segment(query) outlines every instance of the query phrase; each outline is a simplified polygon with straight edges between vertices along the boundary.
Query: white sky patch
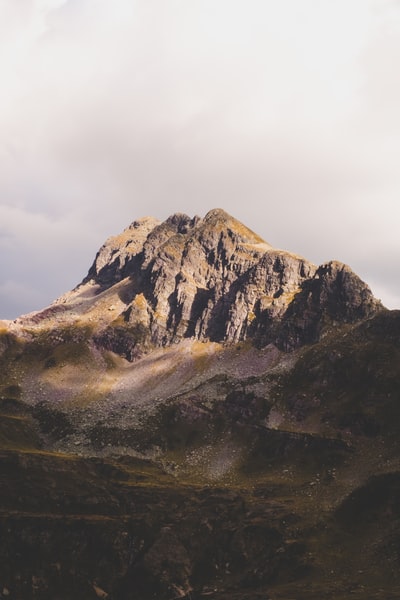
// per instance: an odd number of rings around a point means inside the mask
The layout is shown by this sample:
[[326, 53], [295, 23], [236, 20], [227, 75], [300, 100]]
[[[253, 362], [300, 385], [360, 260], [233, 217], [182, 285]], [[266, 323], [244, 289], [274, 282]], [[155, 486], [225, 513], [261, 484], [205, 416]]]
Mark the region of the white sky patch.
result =
[[[399, 219], [400, 171], [397, 164], [400, 153], [400, 3], [388, 0], [229, 0], [14, 0], [4, 0], [0, 5], [0, 72], [3, 84], [0, 99], [0, 248], [5, 248], [23, 286], [27, 271], [18, 265], [29, 257], [39, 288], [46, 290], [49, 302], [81, 277], [103, 240], [147, 213], [162, 219], [176, 211], [202, 215], [210, 208], [220, 205], [274, 244], [303, 254], [313, 261], [338, 257], [355, 268], [362, 263], [363, 278], [381, 281], [379, 264], [390, 263], [393, 253], [400, 256], [400, 241], [395, 230]], [[394, 264], [389, 297], [400, 296], [400, 270]], [[60, 273], [54, 273], [64, 261], [70, 278], [60, 290]], [[51, 245], [52, 262], [44, 258], [46, 244]], [[69, 247], [70, 254], [57, 243], [56, 237]], [[22, 228], [25, 257], [20, 252]], [[0, 310], [14, 311], [3, 303]]]

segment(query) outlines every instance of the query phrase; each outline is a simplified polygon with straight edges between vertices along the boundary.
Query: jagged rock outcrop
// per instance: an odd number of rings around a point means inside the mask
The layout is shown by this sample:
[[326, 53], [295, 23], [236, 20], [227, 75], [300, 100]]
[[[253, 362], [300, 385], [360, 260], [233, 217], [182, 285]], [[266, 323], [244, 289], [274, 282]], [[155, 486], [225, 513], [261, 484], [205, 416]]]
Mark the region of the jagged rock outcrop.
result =
[[249, 339], [260, 348], [273, 343], [279, 350], [290, 351], [305, 344], [317, 341], [333, 325], [360, 321], [383, 309], [381, 302], [374, 298], [368, 286], [346, 265], [333, 261], [318, 267], [300, 256], [273, 247], [223, 210], [214, 208], [203, 218], [176, 214], [161, 222], [149, 216], [135, 221], [122, 233], [107, 240], [98, 253], [85, 279], [73, 291], [66, 294], [45, 310], [17, 320], [16, 328], [36, 327], [52, 329], [56, 326], [87, 325], [93, 330], [93, 339], [98, 348], [112, 351], [132, 361], [155, 348], [168, 346], [187, 338], [205, 342], [234, 343]]
[[[338, 322], [353, 322], [367, 317], [382, 308], [369, 289], [348, 267], [334, 261], [318, 268], [304, 258], [273, 248], [261, 238], [221, 209], [213, 209], [202, 219], [177, 213], [161, 223], [149, 216], [134, 222], [120, 235], [110, 238], [99, 251], [87, 277], [75, 291], [75, 297], [86, 294], [87, 286], [95, 287], [97, 296], [123, 282], [127, 283], [124, 292], [118, 292], [124, 304], [114, 320], [95, 334], [96, 344], [133, 360], [151, 347], [168, 345], [184, 338], [194, 338], [201, 341], [236, 342], [250, 338], [260, 345], [274, 343], [286, 351], [318, 339], [325, 328]], [[68, 304], [71, 297], [67, 296], [62, 300]]]
[[[276, 345], [285, 350], [290, 350], [302, 345], [318, 341], [326, 328], [347, 323], [355, 323], [371, 316], [384, 307], [374, 298], [368, 286], [346, 265], [337, 261], [331, 261], [318, 267], [313, 277], [303, 283], [302, 288], [287, 308], [280, 323], [278, 323], [278, 330], [275, 340]], [[260, 327], [261, 332], [261, 341], [271, 341], [271, 335], [265, 325]]]

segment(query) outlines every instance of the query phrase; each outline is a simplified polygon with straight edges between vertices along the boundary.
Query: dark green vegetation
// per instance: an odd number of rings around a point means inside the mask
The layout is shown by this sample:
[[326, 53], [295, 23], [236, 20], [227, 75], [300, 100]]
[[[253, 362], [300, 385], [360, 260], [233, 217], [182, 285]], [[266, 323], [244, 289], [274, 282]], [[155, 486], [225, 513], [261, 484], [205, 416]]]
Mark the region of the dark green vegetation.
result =
[[[219, 374], [170, 399], [138, 425], [125, 428], [107, 421], [90, 426], [91, 451], [80, 452], [78, 413], [83, 418], [89, 409], [65, 407], [42, 402], [28, 403], [21, 387], [29, 371], [43, 373], [56, 369], [65, 362], [93, 361], [83, 334], [75, 334], [62, 346], [50, 345], [47, 339], [35, 338], [23, 342], [3, 334], [0, 436], [0, 597], [14, 599], [62, 600], [107, 598], [117, 600], [186, 599], [241, 600], [396, 599], [400, 597], [400, 312], [383, 311], [367, 321], [330, 330], [319, 343], [299, 349], [290, 368], [270, 370], [263, 375], [237, 379]], [[54, 451], [58, 440], [77, 440], [67, 453]], [[158, 454], [149, 452], [158, 443]]]

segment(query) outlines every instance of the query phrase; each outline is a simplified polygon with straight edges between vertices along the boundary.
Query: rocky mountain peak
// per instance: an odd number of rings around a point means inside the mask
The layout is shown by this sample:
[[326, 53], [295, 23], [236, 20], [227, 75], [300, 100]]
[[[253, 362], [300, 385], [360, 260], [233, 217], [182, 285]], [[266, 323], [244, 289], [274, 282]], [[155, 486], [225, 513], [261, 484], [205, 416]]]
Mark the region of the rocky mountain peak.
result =
[[73, 323], [78, 319], [81, 324], [87, 322], [94, 331], [94, 340], [99, 347], [111, 350], [131, 360], [156, 347], [167, 346], [189, 337], [202, 342], [233, 343], [249, 339], [258, 346], [273, 344], [286, 351], [317, 341], [330, 328], [339, 324], [356, 322], [371, 316], [384, 307], [374, 298], [368, 286], [346, 265], [333, 260], [318, 267], [300, 256], [275, 248], [222, 209], [213, 209], [202, 218], [176, 213], [162, 222], [152, 217], [137, 219], [121, 233], [108, 239], [98, 252], [87, 276], [79, 286], [59, 299], [54, 305], [31, 318], [32, 323], [41, 323], [57, 314], [58, 322]]
[[176, 229], [176, 233], [185, 234], [194, 228], [201, 220], [200, 216], [196, 216], [192, 218], [187, 215], [183, 213], [176, 213], [167, 218], [168, 219], [164, 222]]
[[264, 244], [265, 246], [272, 247], [267, 242], [232, 216], [222, 209], [217, 208], [209, 211], [205, 216], [202, 222], [202, 227], [203, 235], [208, 230], [215, 234], [216, 232], [226, 231], [230, 236], [235, 238], [242, 243], [253, 244]]
[[317, 267], [302, 257], [274, 248], [255, 233], [223, 210], [218, 208], [210, 211], [203, 218], [177, 213], [161, 222], [151, 216], [136, 220], [122, 233], [107, 240], [98, 253], [87, 277], [74, 291], [59, 301], [68, 312], [68, 306], [80, 307], [81, 319], [89, 318], [92, 323], [97, 321], [96, 343], [131, 360], [153, 347], [169, 345], [185, 338], [193, 338], [200, 341], [235, 342], [250, 339], [258, 345], [274, 344], [286, 351], [319, 339], [327, 327], [344, 322], [353, 322], [366, 318], [382, 308], [369, 289], [347, 266], [334, 261]]

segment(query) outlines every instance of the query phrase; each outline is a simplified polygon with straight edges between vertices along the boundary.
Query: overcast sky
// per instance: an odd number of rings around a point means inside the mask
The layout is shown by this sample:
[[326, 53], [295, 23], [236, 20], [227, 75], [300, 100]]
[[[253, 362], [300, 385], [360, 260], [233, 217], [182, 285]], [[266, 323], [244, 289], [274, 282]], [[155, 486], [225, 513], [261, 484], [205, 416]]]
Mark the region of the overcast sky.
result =
[[390, 309], [400, 307], [400, 1], [390, 0], [0, 0], [0, 318], [11, 318], [45, 306], [83, 279], [100, 245], [140, 216], [151, 215], [163, 219], [175, 212], [204, 215], [211, 208], [222, 207], [274, 245], [297, 253], [318, 264], [334, 258], [350, 265]]

